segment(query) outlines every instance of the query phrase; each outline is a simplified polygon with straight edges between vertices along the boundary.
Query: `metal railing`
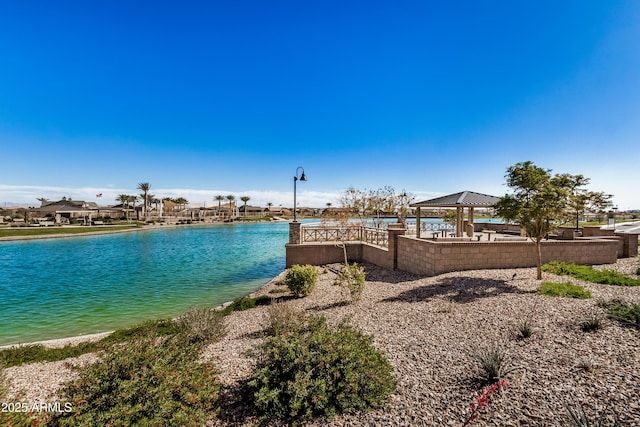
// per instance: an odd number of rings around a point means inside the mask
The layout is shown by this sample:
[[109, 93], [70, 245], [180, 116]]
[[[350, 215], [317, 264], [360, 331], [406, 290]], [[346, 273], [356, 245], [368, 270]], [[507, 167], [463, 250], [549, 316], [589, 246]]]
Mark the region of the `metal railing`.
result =
[[360, 241], [383, 247], [388, 247], [388, 231], [385, 229], [380, 229], [365, 227], [358, 225], [328, 225], [322, 224], [318, 225], [315, 224], [311, 225], [303, 225], [301, 228], [301, 243], [326, 242], [339, 242]]
[[362, 241], [368, 243], [379, 246], [384, 247], [388, 247], [388, 237], [389, 233], [386, 229], [366, 228], [362, 227]]
[[[421, 222], [421, 236], [424, 237], [425, 233], [437, 233], [441, 232], [448, 233], [455, 233], [456, 227], [452, 225], [445, 223], [429, 223]], [[412, 223], [407, 223], [407, 228], [406, 235], [416, 235], [416, 222]]]

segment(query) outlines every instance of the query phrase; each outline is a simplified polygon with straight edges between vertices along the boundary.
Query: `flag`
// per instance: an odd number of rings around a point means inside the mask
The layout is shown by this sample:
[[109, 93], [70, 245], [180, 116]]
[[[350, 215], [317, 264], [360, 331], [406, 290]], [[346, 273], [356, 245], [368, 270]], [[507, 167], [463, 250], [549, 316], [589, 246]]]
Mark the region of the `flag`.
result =
[[100, 194], [96, 194], [96, 198], [101, 198], [102, 197], [102, 193], [98, 193]]

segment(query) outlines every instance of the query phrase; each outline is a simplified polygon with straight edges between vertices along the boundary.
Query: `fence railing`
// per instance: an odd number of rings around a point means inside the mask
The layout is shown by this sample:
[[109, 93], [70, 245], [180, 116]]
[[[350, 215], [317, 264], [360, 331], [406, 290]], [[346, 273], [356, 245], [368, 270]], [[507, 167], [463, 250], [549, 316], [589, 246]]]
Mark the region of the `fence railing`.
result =
[[[425, 233], [438, 233], [436, 232], [454, 233], [456, 230], [456, 226], [445, 223], [429, 223], [421, 222], [421, 236]], [[412, 223], [407, 223], [407, 228], [406, 235], [416, 235], [416, 222]]]
[[303, 225], [301, 228], [301, 239], [302, 243], [322, 242], [337, 242], [360, 241], [383, 247], [388, 247], [388, 231], [384, 229], [369, 228], [358, 225]]
[[384, 247], [388, 247], [388, 238], [389, 234], [386, 229], [366, 228], [362, 227], [362, 241], [368, 243], [379, 246]]

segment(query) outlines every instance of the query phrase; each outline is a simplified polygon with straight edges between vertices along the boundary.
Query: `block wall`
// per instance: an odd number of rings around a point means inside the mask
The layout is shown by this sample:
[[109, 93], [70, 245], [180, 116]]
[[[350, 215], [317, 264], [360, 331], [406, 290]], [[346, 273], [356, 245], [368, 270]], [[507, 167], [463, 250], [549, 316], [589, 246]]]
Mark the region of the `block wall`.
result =
[[[339, 262], [344, 262], [344, 254], [343, 249], [339, 247], [334, 243], [308, 243], [306, 244], [289, 244], [285, 245], [286, 255], [286, 269], [296, 264], [305, 265], [303, 264], [320, 265]], [[350, 261], [359, 261], [363, 260], [363, 245], [360, 243], [347, 243], [347, 256]]]
[[[531, 267], [536, 265], [536, 259], [535, 244], [528, 242], [454, 242], [448, 243], [426, 240], [421, 240], [410, 237], [403, 236], [398, 238], [398, 254], [397, 267], [401, 270], [423, 275], [435, 275], [448, 272], [476, 269], [487, 269]], [[619, 241], [607, 240], [593, 241], [553, 241], [543, 242], [541, 249], [541, 257], [543, 263], [554, 260], [584, 264], [595, 264], [616, 263]]]

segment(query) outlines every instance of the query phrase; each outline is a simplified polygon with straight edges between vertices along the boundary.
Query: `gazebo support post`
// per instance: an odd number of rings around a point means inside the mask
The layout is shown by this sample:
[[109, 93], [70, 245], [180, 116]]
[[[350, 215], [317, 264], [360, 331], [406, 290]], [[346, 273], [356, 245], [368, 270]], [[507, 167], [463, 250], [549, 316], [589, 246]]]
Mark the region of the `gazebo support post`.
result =
[[419, 207], [417, 207], [416, 214], [416, 238], [421, 238], [421, 208]]

